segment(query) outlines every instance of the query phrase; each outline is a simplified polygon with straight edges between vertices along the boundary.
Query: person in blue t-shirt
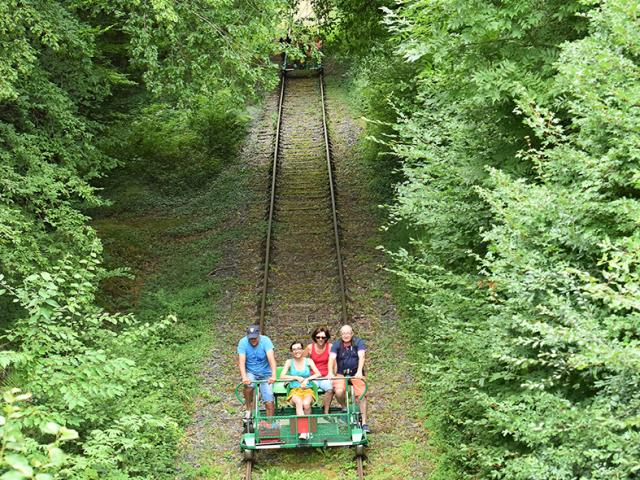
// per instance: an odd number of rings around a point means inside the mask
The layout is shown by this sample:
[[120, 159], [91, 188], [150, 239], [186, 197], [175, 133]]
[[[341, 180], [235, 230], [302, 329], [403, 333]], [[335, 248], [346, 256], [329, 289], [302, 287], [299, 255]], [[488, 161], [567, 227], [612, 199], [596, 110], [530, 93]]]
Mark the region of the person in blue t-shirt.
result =
[[244, 392], [245, 405], [246, 409], [245, 418], [250, 417], [253, 409], [253, 391], [256, 381], [268, 380], [259, 384], [261, 399], [265, 403], [266, 413], [269, 418], [275, 414], [274, 398], [272, 386], [276, 379], [276, 364], [273, 345], [269, 337], [260, 334], [259, 325], [251, 325], [247, 330], [247, 335], [240, 340], [237, 347], [238, 363], [242, 381], [245, 385]]

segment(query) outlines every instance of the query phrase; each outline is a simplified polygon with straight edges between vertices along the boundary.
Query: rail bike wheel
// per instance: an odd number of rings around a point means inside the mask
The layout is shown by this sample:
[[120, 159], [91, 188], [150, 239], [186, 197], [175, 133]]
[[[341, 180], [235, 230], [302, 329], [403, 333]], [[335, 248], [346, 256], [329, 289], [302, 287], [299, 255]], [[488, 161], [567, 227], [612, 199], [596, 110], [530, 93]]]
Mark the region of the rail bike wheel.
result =
[[243, 459], [244, 461], [249, 462], [253, 462], [255, 459], [255, 452], [256, 451], [247, 449], [242, 451]]

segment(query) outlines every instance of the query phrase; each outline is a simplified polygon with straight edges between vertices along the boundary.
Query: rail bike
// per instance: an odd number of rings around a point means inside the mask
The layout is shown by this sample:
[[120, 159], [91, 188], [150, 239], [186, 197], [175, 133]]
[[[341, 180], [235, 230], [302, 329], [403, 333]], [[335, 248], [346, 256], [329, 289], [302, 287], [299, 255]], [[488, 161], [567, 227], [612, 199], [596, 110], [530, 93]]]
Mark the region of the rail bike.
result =
[[322, 62], [322, 58], [317, 50], [310, 50], [309, 52], [296, 55], [290, 50], [282, 57], [281, 69], [286, 75], [295, 72], [301, 73], [306, 72], [312, 73], [322, 71], [323, 67]]
[[[251, 418], [243, 418], [243, 432], [240, 443], [240, 447], [246, 468], [246, 479], [250, 479], [253, 465], [256, 461], [258, 451], [263, 450], [303, 448], [316, 448], [349, 447], [354, 449], [359, 479], [364, 479], [364, 467], [365, 447], [369, 444], [368, 435], [362, 428], [360, 409], [350, 388], [346, 389], [346, 408], [332, 407], [328, 414], [324, 414], [321, 400], [317, 401], [312, 407], [311, 414], [303, 416], [296, 416], [295, 408], [286, 401], [288, 393], [287, 381], [279, 380], [281, 368], [278, 368], [276, 382], [272, 385], [275, 398], [275, 415], [267, 418], [265, 409], [260, 408], [258, 383], [264, 383], [265, 381], [256, 382], [253, 391], [253, 409]], [[239, 401], [244, 404], [242, 390], [245, 384], [241, 383], [236, 387], [235, 394]], [[319, 399], [323, 391], [318, 389], [315, 383], [313, 387], [317, 391]], [[367, 391], [365, 381], [365, 390], [360, 398], [363, 398]], [[347, 382], [350, 377], [343, 379]]]

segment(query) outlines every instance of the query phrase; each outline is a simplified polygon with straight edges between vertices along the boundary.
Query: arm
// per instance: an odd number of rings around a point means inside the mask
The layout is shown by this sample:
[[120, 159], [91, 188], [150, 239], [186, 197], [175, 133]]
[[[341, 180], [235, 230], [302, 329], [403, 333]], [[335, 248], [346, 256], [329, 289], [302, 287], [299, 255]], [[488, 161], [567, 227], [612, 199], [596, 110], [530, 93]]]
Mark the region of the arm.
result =
[[316, 378], [320, 377], [321, 375], [314, 362], [310, 359], [308, 359], [308, 365], [312, 374], [308, 377], [303, 379], [304, 380], [300, 382], [302, 387], [307, 387], [309, 384], [309, 382]]
[[312, 372], [312, 375], [306, 380], [312, 380], [316, 378], [321, 377], [321, 374], [314, 362], [313, 360], [309, 359], [308, 362], [310, 368]]
[[354, 376], [355, 378], [359, 378], [363, 377], [363, 371], [365, 360], [365, 350], [359, 350], [358, 353], [358, 365], [356, 374]]
[[276, 380], [276, 363], [275, 359], [274, 350], [272, 349], [267, 352], [267, 356], [268, 362], [270, 366], [271, 371], [271, 375], [268, 381], [269, 384], [273, 384]]
[[336, 372], [337, 365], [336, 358], [336, 354], [332, 352], [331, 352], [329, 356], [328, 367], [328, 377], [331, 378], [335, 376]]
[[242, 354], [238, 354], [238, 365], [241, 377], [242, 383], [246, 384], [244, 385], [249, 385], [251, 382], [247, 376], [246, 371], [246, 355]]

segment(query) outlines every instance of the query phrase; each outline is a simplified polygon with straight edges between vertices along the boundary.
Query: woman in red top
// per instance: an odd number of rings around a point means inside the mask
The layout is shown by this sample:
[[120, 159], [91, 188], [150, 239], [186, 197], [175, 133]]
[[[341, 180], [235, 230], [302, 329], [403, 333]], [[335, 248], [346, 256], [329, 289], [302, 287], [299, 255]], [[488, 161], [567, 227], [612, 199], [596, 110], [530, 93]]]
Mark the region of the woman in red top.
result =
[[333, 396], [333, 388], [331, 380], [327, 379], [328, 375], [328, 364], [330, 349], [329, 338], [330, 340], [330, 333], [327, 327], [317, 327], [311, 335], [313, 342], [307, 346], [307, 353], [313, 361], [320, 372], [323, 379], [315, 381], [319, 388], [324, 390], [325, 394], [323, 400], [324, 413], [328, 415]]

